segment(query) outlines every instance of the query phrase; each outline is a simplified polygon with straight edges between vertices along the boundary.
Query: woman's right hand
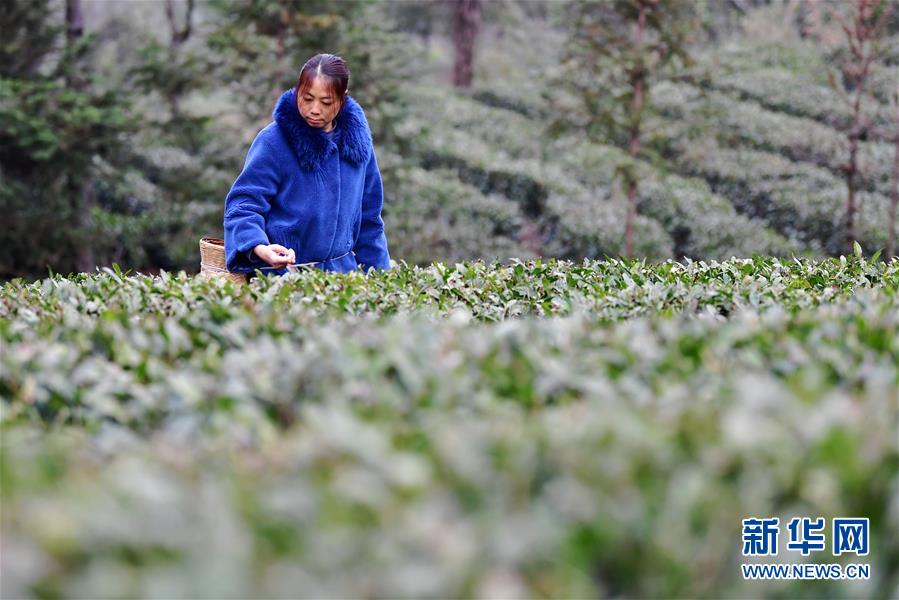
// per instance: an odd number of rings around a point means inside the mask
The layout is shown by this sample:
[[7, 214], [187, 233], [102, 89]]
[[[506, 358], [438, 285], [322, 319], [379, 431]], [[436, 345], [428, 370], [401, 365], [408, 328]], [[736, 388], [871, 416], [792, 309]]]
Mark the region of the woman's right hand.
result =
[[278, 244], [271, 244], [267, 245], [259, 244], [254, 249], [254, 253], [261, 259], [273, 267], [281, 268], [289, 264], [294, 264], [296, 259], [294, 250], [290, 249]]

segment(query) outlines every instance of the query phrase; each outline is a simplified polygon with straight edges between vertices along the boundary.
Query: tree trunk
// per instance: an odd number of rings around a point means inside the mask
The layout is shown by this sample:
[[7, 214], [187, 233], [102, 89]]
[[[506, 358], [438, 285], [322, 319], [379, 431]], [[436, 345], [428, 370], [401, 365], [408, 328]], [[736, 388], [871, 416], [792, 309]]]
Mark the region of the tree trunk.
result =
[[628, 190], [628, 204], [625, 229], [625, 256], [629, 257], [633, 256], [633, 228], [636, 212], [636, 198], [638, 189], [638, 185], [635, 178], [629, 183]]
[[470, 87], [472, 82], [474, 54], [474, 47], [481, 20], [481, 0], [452, 0], [454, 8], [454, 35], [455, 57], [453, 80], [454, 85], [458, 87]]
[[[93, 226], [91, 215], [93, 200], [90, 190], [90, 184], [84, 174], [69, 174], [67, 188], [72, 196], [71, 202], [74, 207], [76, 221], [81, 240], [76, 252], [75, 261], [75, 269], [80, 272], [93, 272], [96, 265], [95, 256], [90, 243]], [[82, 36], [84, 32], [84, 24], [80, 0], [66, 0], [65, 8], [66, 28], [66, 39], [69, 46], [75, 44]], [[67, 74], [66, 79], [69, 85], [77, 90], [82, 84], [79, 77], [71, 77]]]
[[185, 12], [184, 23], [183, 27], [178, 27], [175, 15], [173, 0], [166, 0], [166, 5], [165, 7], [167, 19], [169, 23], [171, 36], [170, 47], [177, 50], [190, 36], [192, 29], [192, 15], [194, 7], [194, 0], [188, 0]]
[[81, 8], [81, 0], [66, 0], [66, 36], [69, 43], [73, 42], [82, 36], [84, 27], [83, 22], [83, 16]]
[[[645, 73], [642, 64], [638, 64], [631, 75], [631, 84], [633, 91], [633, 95], [631, 107], [631, 124], [628, 147], [628, 154], [632, 159], [632, 170], [640, 149], [641, 137], [641, 117], [644, 101]], [[627, 193], [628, 199], [624, 238], [625, 244], [625, 255], [629, 257], [633, 256], [633, 232], [636, 210], [638, 183], [634, 169], [629, 176]], [[640, 10], [636, 27], [634, 48], [636, 52], [641, 52], [642, 40], [646, 25], [647, 4], [640, 4]]]
[[[166, 0], [165, 9], [170, 28], [170, 41], [169, 54], [172, 64], [176, 64], [177, 60], [177, 54], [182, 44], [187, 41], [191, 33], [192, 25], [192, 16], [194, 5], [194, 0], [188, 0], [185, 14], [183, 27], [178, 27], [175, 16], [173, 0]], [[177, 119], [181, 117], [180, 106], [180, 99], [178, 94], [170, 94], [168, 98], [172, 118]]]
[[854, 223], [855, 203], [855, 190], [854, 181], [857, 170], [857, 159], [858, 141], [853, 131], [850, 135], [850, 154], [848, 162], [845, 168], [846, 172], [847, 198], [845, 210], [845, 235], [849, 255], [853, 250], [853, 243], [856, 239]]
[[521, 225], [517, 236], [525, 248], [537, 256], [542, 256], [544, 251], [541, 232], [539, 227], [533, 221], [527, 220]]
[[282, 83], [284, 76], [284, 64], [286, 53], [286, 38], [289, 21], [289, 11], [284, 0], [280, 0], [280, 12], [276, 43], [276, 54], [275, 71], [273, 79], [273, 88], [271, 92], [272, 101], [270, 105], [275, 105], [283, 92]]
[[862, 133], [862, 118], [861, 103], [864, 84], [864, 79], [860, 79], [858, 83], [853, 104], [853, 123], [849, 132], [849, 158], [845, 167], [846, 173], [847, 197], [845, 217], [846, 227], [845, 231], [848, 255], [853, 253], [853, 244], [856, 240], [855, 223], [855, 177], [858, 171], [858, 143]]
[[896, 222], [897, 204], [899, 204], [899, 109], [897, 109], [897, 114], [896, 123], [897, 129], [895, 141], [893, 176], [893, 188], [891, 194], [891, 198], [888, 223], [888, 240], [886, 256], [887, 261], [892, 257], [896, 256]]

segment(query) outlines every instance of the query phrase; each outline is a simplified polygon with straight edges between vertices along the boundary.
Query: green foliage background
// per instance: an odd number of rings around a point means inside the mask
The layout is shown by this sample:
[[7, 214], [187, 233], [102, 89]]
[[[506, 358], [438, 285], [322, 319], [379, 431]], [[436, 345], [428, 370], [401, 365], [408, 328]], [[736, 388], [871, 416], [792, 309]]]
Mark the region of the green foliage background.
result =
[[[0, 113], [0, 206], [12, 225], [0, 231], [0, 279], [77, 272], [84, 261], [101, 266], [116, 262], [144, 272], [198, 268], [198, 238], [221, 233], [222, 201], [241, 167], [250, 139], [270, 120], [277, 92], [291, 86], [302, 63], [318, 50], [345, 56], [352, 71], [350, 88], [369, 114], [385, 182], [385, 216], [392, 257], [413, 264], [477, 259], [596, 258], [621, 253], [625, 204], [619, 180], [626, 175], [640, 181], [635, 252], [651, 260], [746, 257], [752, 254], [821, 256], [846, 253], [839, 240], [845, 185], [842, 177], [848, 109], [827, 85], [827, 64], [834, 51], [795, 30], [786, 3], [755, 7], [745, 15], [723, 5], [679, 5], [670, 27], [680, 27], [682, 9], [704, 26], [688, 36], [689, 66], [653, 74], [643, 149], [635, 161], [623, 154], [613, 126], [583, 129], [584, 107], [622, 124], [610, 101], [627, 93], [622, 79], [613, 76], [614, 56], [597, 73], [594, 62], [570, 60], [579, 25], [577, 4], [492, 2], [485, 8], [472, 90], [455, 90], [446, 84], [452, 61], [448, 7], [442, 3], [197, 2], [188, 40], [173, 46], [161, 3], [86, 3], [86, 36], [72, 47], [65, 42], [60, 1], [7, 2], [1, 17], [8, 37], [2, 48]], [[888, 143], [870, 140], [861, 143], [861, 193], [858, 239], [866, 255], [884, 247], [894, 149]], [[891, 127], [899, 57], [894, 50], [872, 73], [865, 110], [881, 127]], [[175, 2], [177, 19], [186, 5]]]

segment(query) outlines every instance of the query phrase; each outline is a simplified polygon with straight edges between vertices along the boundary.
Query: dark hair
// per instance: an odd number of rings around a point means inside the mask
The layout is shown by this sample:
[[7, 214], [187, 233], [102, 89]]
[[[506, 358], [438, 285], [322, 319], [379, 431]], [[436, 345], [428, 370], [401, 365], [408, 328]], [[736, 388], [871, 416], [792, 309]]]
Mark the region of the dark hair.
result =
[[343, 58], [335, 55], [326, 53], [320, 53], [309, 59], [302, 68], [295, 88], [295, 92], [297, 97], [312, 84], [313, 79], [322, 78], [326, 86], [341, 104], [342, 111], [349, 82], [350, 72]]

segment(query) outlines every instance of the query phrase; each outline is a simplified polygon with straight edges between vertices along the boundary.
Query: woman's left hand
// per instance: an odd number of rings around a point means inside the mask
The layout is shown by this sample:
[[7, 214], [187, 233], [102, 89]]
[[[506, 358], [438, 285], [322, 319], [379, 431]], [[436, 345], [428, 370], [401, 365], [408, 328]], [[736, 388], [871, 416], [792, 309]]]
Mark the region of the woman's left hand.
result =
[[278, 244], [270, 244], [267, 246], [260, 245], [256, 247], [255, 252], [259, 257], [270, 265], [277, 268], [283, 267], [289, 264], [294, 264], [296, 259], [294, 250], [290, 249]]

